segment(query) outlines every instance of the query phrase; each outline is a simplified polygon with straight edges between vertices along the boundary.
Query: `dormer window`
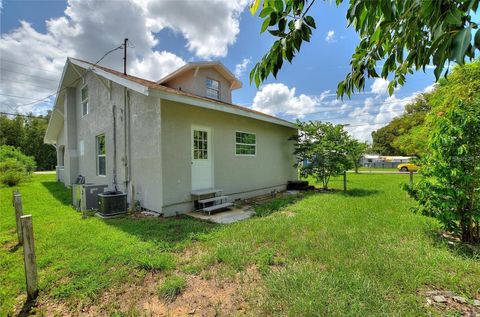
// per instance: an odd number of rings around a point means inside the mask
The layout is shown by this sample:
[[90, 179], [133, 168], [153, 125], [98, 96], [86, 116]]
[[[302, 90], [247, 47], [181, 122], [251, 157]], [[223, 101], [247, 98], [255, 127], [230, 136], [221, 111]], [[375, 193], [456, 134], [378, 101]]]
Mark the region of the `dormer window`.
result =
[[208, 78], [206, 80], [206, 96], [210, 98], [216, 99], [220, 99], [220, 85], [219, 81]]

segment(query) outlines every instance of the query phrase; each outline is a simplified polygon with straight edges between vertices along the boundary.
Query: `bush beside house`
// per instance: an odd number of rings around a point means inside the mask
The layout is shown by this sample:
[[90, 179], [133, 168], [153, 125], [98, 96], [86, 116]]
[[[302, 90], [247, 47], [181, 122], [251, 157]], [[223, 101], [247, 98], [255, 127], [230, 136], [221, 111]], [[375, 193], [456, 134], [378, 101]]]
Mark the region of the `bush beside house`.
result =
[[0, 148], [0, 181], [4, 184], [10, 186], [14, 186], [23, 181], [29, 178], [33, 172], [36, 168], [36, 163], [33, 157], [28, 156], [23, 153], [15, 147], [6, 145], [2, 145]]

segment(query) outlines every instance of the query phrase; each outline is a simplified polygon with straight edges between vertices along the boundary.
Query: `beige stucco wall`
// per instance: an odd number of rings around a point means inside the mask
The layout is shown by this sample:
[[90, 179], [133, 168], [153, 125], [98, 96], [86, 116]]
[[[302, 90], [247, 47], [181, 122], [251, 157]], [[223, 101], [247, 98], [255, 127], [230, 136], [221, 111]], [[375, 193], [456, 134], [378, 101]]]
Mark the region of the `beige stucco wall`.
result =
[[219, 81], [220, 85], [220, 100], [231, 104], [232, 98], [232, 94], [229, 82], [220, 74], [216, 70], [212, 68], [200, 68], [197, 73], [196, 77], [194, 77], [195, 70], [188, 71], [174, 78], [165, 84], [166, 86], [192, 93], [201, 96], [206, 96], [206, 79], [208, 78], [213, 79]]
[[[229, 195], [231, 199], [249, 197], [285, 188], [286, 181], [297, 178], [294, 166], [293, 145], [288, 139], [296, 130], [249, 118], [160, 99], [156, 97], [148, 97], [132, 91], [129, 92], [130, 121], [130, 148], [125, 153], [125, 140], [124, 125], [127, 115], [124, 111], [124, 88], [112, 82], [112, 93], [94, 76], [90, 73], [84, 78], [89, 87], [89, 115], [82, 116], [80, 93], [83, 82], [70, 91], [74, 97], [69, 99], [74, 106], [76, 131], [72, 148], [70, 152], [77, 157], [72, 178], [64, 178], [66, 185], [70, 185], [77, 173], [86, 176], [86, 182], [108, 185], [110, 190], [114, 188], [113, 171], [114, 162], [113, 129], [113, 109], [115, 105], [117, 156], [117, 188], [128, 193], [128, 199], [132, 200], [132, 186], [135, 192], [135, 200], [139, 201], [142, 207], [152, 210], [162, 212], [167, 216], [173, 215], [191, 210], [191, 125], [209, 126], [212, 130], [214, 186], [224, 190], [224, 194]], [[257, 156], [235, 156], [235, 134], [236, 130], [257, 133]], [[96, 136], [103, 133], [106, 137], [107, 159], [106, 176], [97, 176]], [[57, 145], [69, 145], [67, 132], [62, 130], [58, 136]], [[129, 162], [129, 184], [125, 184], [126, 178], [125, 160], [127, 155], [131, 155]], [[71, 170], [66, 161], [65, 170]], [[83, 151], [80, 151], [80, 145], [83, 141]]]
[[[230, 195], [232, 200], [236, 198], [252, 196], [275, 189], [284, 189], [288, 180], [296, 179], [297, 175], [294, 166], [293, 143], [287, 139], [297, 131], [293, 129], [253, 119], [168, 101], [162, 100], [162, 133], [163, 138], [162, 147], [163, 175], [163, 212], [167, 215], [184, 212], [191, 209], [191, 125], [209, 126], [212, 130], [214, 178], [214, 187], [224, 190], [224, 195]], [[256, 134], [257, 144], [257, 151], [256, 156], [235, 156], [235, 131], [251, 132]]]

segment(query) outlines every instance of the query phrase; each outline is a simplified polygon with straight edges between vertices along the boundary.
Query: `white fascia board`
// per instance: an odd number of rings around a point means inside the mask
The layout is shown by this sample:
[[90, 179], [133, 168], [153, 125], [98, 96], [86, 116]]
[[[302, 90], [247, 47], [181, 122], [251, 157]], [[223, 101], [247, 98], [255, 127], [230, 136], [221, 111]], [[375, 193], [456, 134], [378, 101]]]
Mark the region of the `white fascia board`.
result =
[[126, 87], [132, 90], [140, 93], [147, 96], [149, 91], [148, 87], [132, 81], [118, 76], [109, 72], [102, 70], [103, 69], [93, 67], [92, 65], [75, 60], [71, 60], [72, 63], [86, 69], [90, 69], [96, 74], [114, 82], [118, 84]]
[[60, 133], [61, 126], [63, 123], [63, 115], [56, 107], [52, 112], [50, 120], [44, 137], [44, 143], [47, 144], [56, 144], [58, 135], [59, 131]]
[[223, 112], [238, 115], [271, 123], [284, 126], [295, 129], [299, 128], [293, 123], [283, 120], [255, 113], [226, 105], [219, 104], [198, 99], [193, 97], [178, 95], [174, 93], [163, 92], [156, 90], [150, 90], [148, 95], [159, 97], [159, 98], [172, 101], [196, 106], [204, 108]]

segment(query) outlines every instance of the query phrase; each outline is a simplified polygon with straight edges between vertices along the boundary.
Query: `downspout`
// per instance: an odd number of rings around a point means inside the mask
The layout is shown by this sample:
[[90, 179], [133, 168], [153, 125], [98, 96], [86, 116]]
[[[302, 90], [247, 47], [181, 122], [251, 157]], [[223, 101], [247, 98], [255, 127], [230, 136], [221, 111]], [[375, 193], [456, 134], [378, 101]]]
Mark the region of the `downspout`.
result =
[[124, 154], [125, 182], [124, 180], [125, 190], [128, 196], [128, 188], [130, 179], [129, 170], [129, 165], [128, 144], [128, 123], [129, 119], [128, 108], [128, 95], [127, 97], [128, 92], [126, 87], [124, 87], [124, 105], [123, 109], [124, 117]]
[[113, 125], [113, 183], [115, 190], [116, 192], [117, 190], [117, 141], [116, 120], [116, 105], [113, 105], [112, 109]]

